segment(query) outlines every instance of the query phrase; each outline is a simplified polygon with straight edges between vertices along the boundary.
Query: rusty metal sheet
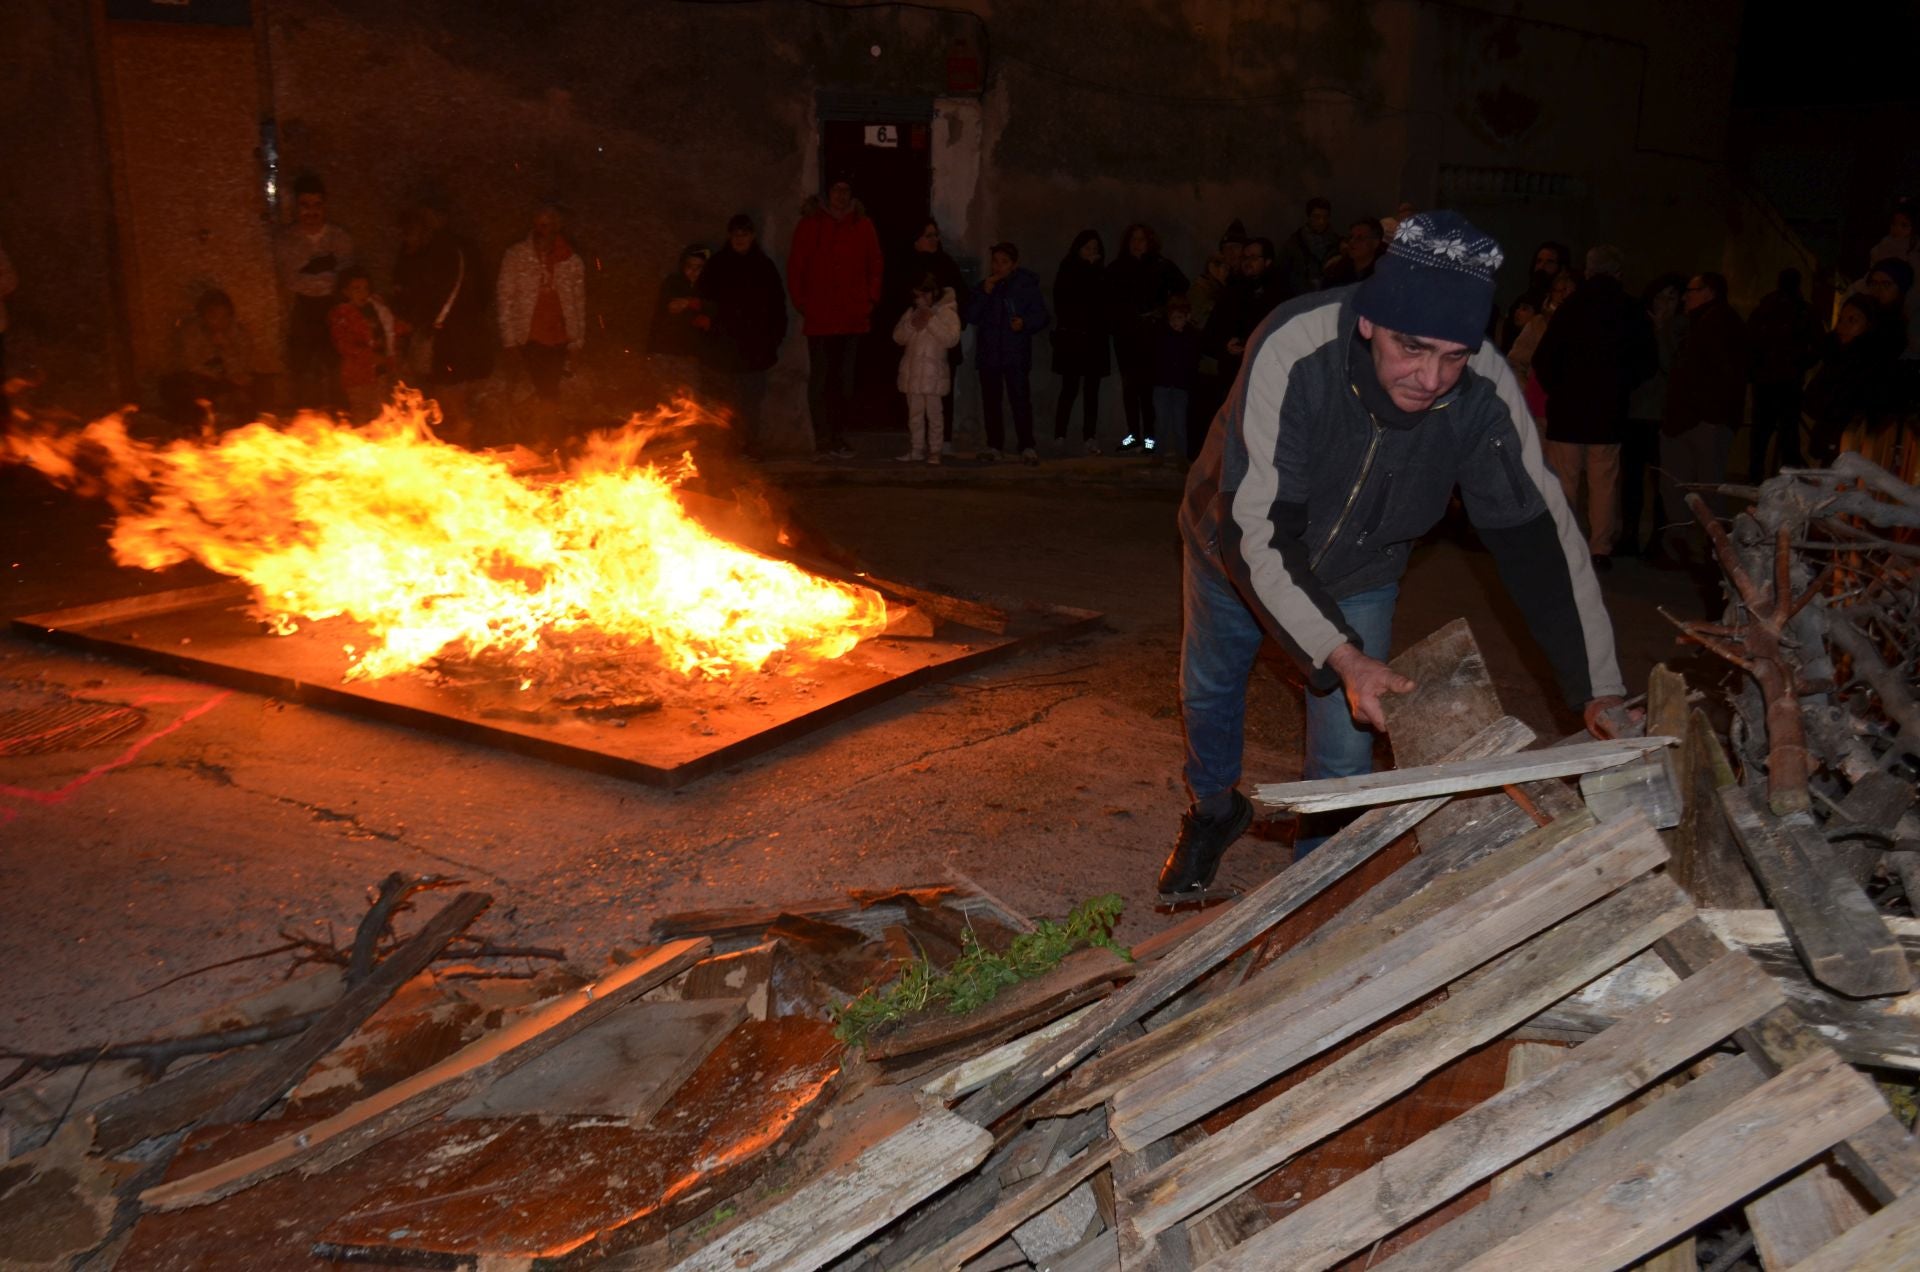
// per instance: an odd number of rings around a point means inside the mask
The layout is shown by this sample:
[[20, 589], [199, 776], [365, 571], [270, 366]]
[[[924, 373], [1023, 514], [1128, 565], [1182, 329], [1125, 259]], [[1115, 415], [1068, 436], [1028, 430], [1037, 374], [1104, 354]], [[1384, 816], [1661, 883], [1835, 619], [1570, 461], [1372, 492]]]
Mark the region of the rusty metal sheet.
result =
[[411, 728], [670, 789], [737, 764], [925, 684], [946, 680], [1030, 647], [1078, 635], [1101, 621], [1099, 612], [1053, 606], [1014, 608], [1005, 634], [981, 633], [948, 625], [934, 639], [873, 638], [839, 660], [750, 676], [722, 691], [696, 690], [662, 695], [659, 707], [636, 714], [600, 714], [568, 709], [522, 690], [512, 676], [445, 684], [410, 674], [377, 681], [342, 681], [349, 662], [343, 647], [367, 643], [359, 626], [346, 618], [308, 622], [290, 636], [271, 635], [249, 612], [247, 588], [239, 583], [220, 583], [16, 618], [15, 633], [102, 654], [171, 673]]

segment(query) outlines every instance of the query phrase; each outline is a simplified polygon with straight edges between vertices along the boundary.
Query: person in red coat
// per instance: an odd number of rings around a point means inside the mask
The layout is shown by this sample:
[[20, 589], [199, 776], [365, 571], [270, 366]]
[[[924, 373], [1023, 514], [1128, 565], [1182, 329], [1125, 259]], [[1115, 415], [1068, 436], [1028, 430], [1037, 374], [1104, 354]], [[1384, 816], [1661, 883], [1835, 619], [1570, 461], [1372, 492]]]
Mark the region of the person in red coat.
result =
[[825, 204], [805, 214], [794, 231], [788, 262], [788, 290], [795, 306], [802, 314], [809, 358], [808, 402], [817, 458], [853, 458], [845, 433], [855, 382], [855, 360], [861, 337], [869, 331], [872, 311], [882, 295], [883, 261], [875, 226], [855, 202], [849, 181], [837, 180], [830, 186]]

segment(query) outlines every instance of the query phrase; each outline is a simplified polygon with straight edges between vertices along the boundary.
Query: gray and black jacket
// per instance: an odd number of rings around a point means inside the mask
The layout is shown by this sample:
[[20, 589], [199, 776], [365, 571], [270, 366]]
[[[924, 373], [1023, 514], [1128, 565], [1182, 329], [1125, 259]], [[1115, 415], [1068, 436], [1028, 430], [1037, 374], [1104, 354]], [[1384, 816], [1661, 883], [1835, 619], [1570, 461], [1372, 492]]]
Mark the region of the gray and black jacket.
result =
[[1343, 642], [1362, 643], [1338, 610], [1337, 600], [1395, 582], [1403, 575], [1412, 544], [1441, 520], [1455, 487], [1536, 639], [1546, 651], [1569, 706], [1624, 692], [1609, 620], [1584, 542], [1558, 485], [1544, 468], [1538, 436], [1515, 378], [1491, 343], [1475, 352], [1455, 389], [1419, 416], [1400, 416], [1379, 388], [1366, 346], [1357, 337], [1352, 288], [1303, 296], [1274, 310], [1250, 338], [1244, 367], [1188, 480], [1180, 520], [1189, 548], [1217, 559], [1267, 631], [1323, 692], [1340, 683], [1325, 661]]

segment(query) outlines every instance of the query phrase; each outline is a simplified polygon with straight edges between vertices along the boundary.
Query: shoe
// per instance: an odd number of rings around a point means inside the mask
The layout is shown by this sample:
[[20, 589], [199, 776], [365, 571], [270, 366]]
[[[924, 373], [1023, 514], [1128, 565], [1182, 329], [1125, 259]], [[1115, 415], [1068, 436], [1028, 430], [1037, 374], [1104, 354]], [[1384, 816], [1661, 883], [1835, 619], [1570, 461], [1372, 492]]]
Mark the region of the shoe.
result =
[[1164, 898], [1176, 898], [1184, 894], [1203, 892], [1211, 886], [1224, 853], [1251, 825], [1254, 811], [1250, 802], [1237, 791], [1233, 791], [1230, 812], [1217, 819], [1205, 818], [1192, 808], [1183, 814], [1178, 838], [1159, 875], [1158, 892]]
[[1023, 449], [1021, 456], [1025, 463], [1031, 466], [1037, 466], [1039, 462], [1039, 457], [1034, 447], [1028, 447]]
[[942, 462], [941, 454], [935, 453], [927, 456], [924, 462], [930, 466], [940, 466]]
[[926, 457], [924, 454], [917, 452], [902, 454], [894, 457], [894, 462], [903, 463], [914, 463], [923, 462]]
[[996, 463], [1001, 461], [1004, 457], [1000, 450], [993, 448], [987, 448], [979, 453], [979, 457], [982, 461], [990, 463]]
[[857, 453], [848, 443], [842, 442], [831, 450], [830, 453], [835, 459], [848, 460], [856, 458]]
[[1150, 436], [1143, 439], [1142, 448], [1149, 456], [1155, 452], [1157, 444], [1157, 439]]
[[1125, 453], [1137, 451], [1141, 448], [1141, 440], [1133, 435], [1128, 433], [1122, 440], [1118, 448], [1120, 452]]
[[954, 457], [957, 453], [951, 440], [944, 441], [940, 449], [940, 454], [945, 457]]
[[1103, 454], [1102, 449], [1097, 441], [1093, 439], [1087, 439], [1084, 445], [1084, 453], [1089, 456], [1099, 456]]

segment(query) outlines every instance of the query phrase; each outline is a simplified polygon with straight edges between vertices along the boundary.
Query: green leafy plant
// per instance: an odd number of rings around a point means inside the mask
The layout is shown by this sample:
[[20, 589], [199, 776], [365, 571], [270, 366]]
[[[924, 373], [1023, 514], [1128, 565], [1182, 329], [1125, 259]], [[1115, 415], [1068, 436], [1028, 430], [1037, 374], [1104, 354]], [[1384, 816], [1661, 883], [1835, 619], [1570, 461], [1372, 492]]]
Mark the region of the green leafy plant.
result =
[[1041, 919], [1032, 931], [1017, 935], [1003, 954], [982, 946], [971, 929], [963, 934], [961, 955], [943, 972], [924, 957], [910, 964], [888, 987], [869, 987], [835, 1011], [836, 1036], [849, 1045], [861, 1045], [880, 1028], [940, 1005], [957, 1014], [974, 1011], [993, 1001], [1005, 989], [1049, 971], [1076, 949], [1099, 946], [1131, 962], [1131, 953], [1113, 939], [1112, 934], [1125, 905], [1118, 894], [1106, 894], [1080, 902], [1061, 923]]

